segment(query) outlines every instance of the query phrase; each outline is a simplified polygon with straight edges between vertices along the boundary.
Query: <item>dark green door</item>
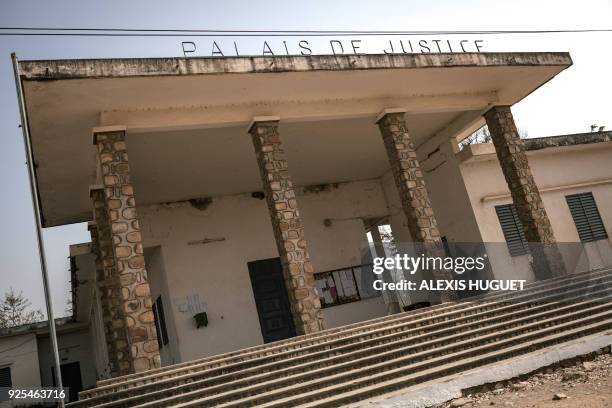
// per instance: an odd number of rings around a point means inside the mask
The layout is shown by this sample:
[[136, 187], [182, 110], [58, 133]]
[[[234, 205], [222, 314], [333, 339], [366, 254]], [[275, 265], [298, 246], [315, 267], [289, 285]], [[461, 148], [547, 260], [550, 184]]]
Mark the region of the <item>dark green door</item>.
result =
[[255, 261], [248, 263], [248, 267], [263, 338], [266, 343], [280, 340], [292, 337], [296, 335], [292, 317], [287, 293], [283, 276], [280, 258], [272, 258], [268, 259]]

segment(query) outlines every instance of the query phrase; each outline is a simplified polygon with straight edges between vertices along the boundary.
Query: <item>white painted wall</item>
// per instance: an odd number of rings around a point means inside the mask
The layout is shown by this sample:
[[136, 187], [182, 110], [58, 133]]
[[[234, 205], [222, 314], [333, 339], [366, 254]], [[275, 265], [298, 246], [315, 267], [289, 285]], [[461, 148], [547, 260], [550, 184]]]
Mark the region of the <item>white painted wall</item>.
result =
[[151, 296], [152, 301], [156, 302], [157, 297], [161, 296], [164, 310], [165, 321], [169, 336], [167, 345], [161, 344], [162, 339], [158, 338], [160, 345], [160, 354], [161, 362], [163, 366], [174, 364], [182, 361], [180, 357], [180, 350], [178, 344], [178, 340], [181, 334], [177, 332], [172, 311], [172, 306], [171, 297], [168, 288], [167, 280], [163, 258], [162, 248], [158, 246], [153, 248], [147, 248], [145, 251], [145, 261], [150, 284]]
[[460, 168], [460, 163], [454, 152], [452, 144], [456, 141], [442, 135], [431, 139], [417, 149], [417, 156], [419, 160], [440, 232], [450, 242], [462, 243], [481, 242], [482, 238], [470, 200]]
[[[147, 258], [153, 297], [162, 293], [171, 343], [162, 356], [165, 365], [263, 343], [247, 267], [248, 262], [278, 256], [265, 200], [253, 198], [250, 193], [217, 197], [204, 209], [198, 209], [185, 202], [140, 207], [143, 241], [148, 253]], [[490, 248], [492, 265], [497, 278], [534, 279], [527, 257], [509, 257], [493, 205], [511, 202], [509, 196], [493, 200], [481, 200], [486, 196], [508, 193], [496, 156], [490, 154], [460, 163], [446, 138], [422, 165], [441, 231], [451, 242], [472, 241], [499, 242], [498, 246]], [[317, 272], [362, 264], [361, 250], [367, 246], [363, 218], [387, 217], [399, 246], [412, 241], [391, 173], [387, 171], [381, 179], [338, 184], [319, 191], [315, 189], [297, 189], [298, 201], [312, 261]], [[545, 188], [612, 177], [612, 169], [609, 165], [610, 146], [549, 149], [528, 154], [537, 184]], [[593, 191], [608, 231], [612, 221], [612, 189], [609, 183], [586, 188], [572, 188], [541, 193], [559, 242], [578, 242], [578, 236], [563, 197], [567, 194], [583, 191]], [[385, 315], [383, 299], [379, 297], [350, 304], [323, 309], [328, 328]], [[590, 252], [596, 252], [605, 264], [611, 253], [609, 240], [591, 245]], [[197, 330], [192, 316], [199, 311], [207, 311], [209, 326]], [[431, 293], [411, 293], [411, 302], [434, 300]], [[430, 147], [424, 146], [419, 154], [424, 155]], [[324, 219], [331, 219], [331, 226], [324, 226]], [[204, 239], [213, 239], [208, 243], [197, 243]], [[588, 255], [592, 266], [595, 255]], [[564, 256], [578, 259], [576, 254]]]
[[[91, 388], [95, 385], [96, 379], [95, 372], [95, 364], [91, 347], [89, 332], [88, 327], [84, 327], [78, 330], [66, 332], [58, 331], [58, 344], [60, 359], [60, 364], [65, 364], [75, 362], [79, 362], [81, 374], [83, 389]], [[52, 372], [53, 360], [53, 355], [51, 352], [50, 340], [48, 336], [39, 336], [38, 343], [38, 356], [39, 360], [41, 381], [43, 386], [52, 386], [53, 382]]]
[[[608, 239], [582, 245], [565, 199], [565, 195], [592, 191], [609, 238], [612, 234], [612, 142], [554, 148], [527, 152], [529, 162], [562, 253], [568, 270], [577, 271], [600, 266], [612, 266], [612, 242]], [[494, 207], [512, 202], [502, 171], [496, 157], [493, 153], [477, 155], [461, 164], [461, 170], [484, 242], [504, 242], [503, 234]], [[496, 278], [534, 279], [529, 263], [528, 256], [511, 257], [505, 247], [496, 245], [492, 251], [491, 258]], [[603, 182], [596, 185], [587, 185], [594, 182]]]
[[[139, 207], [144, 246], [148, 248], [161, 247], [168, 291], [166, 317], [174, 320], [176, 332], [169, 335], [175, 338], [183, 361], [263, 343], [247, 266], [248, 262], [278, 256], [266, 203], [248, 194], [216, 197], [207, 209], [199, 210], [186, 203]], [[321, 192], [297, 191], [297, 197], [311, 257], [316, 272], [361, 264], [361, 248], [367, 245], [365, 231], [362, 219], [385, 216], [388, 210], [379, 179], [361, 182], [345, 183]], [[377, 298], [324, 309], [324, 313], [328, 328], [386, 314], [382, 298]], [[206, 310], [209, 320], [209, 326], [196, 329], [192, 316], [195, 310]], [[153, 282], [158, 273], [154, 270], [150, 280], [155, 291], [163, 291], [163, 283]], [[206, 244], [189, 244], [206, 238], [225, 240]], [[330, 228], [323, 225], [326, 218], [333, 220]]]
[[[41, 383], [40, 378], [38, 356], [38, 346], [35, 333], [0, 338], [0, 367], [10, 367], [13, 387], [40, 387]], [[12, 402], [0, 402], [0, 407], [9, 407], [17, 405]]]
[[[362, 251], [370, 253], [363, 219], [383, 217], [389, 212], [379, 179], [361, 182], [343, 183], [325, 192], [313, 193], [298, 191], [297, 198], [309, 246], [309, 251], [315, 271], [323, 271], [363, 264]], [[331, 328], [385, 315], [386, 309], [383, 298], [379, 296], [357, 302], [325, 308], [323, 314], [327, 327]], [[359, 272], [356, 272], [356, 278], [359, 291], [363, 293]], [[323, 224], [326, 217], [332, 221], [331, 226], [327, 227]]]

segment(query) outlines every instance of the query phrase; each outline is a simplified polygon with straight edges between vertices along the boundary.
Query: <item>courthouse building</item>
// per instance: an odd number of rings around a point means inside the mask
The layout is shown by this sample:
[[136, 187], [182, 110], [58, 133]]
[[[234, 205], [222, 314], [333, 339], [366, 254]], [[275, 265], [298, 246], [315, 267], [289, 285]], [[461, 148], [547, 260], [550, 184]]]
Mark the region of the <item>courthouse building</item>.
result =
[[[459, 54], [280, 57], [191, 58], [25, 61], [19, 63], [35, 160], [44, 227], [88, 221], [92, 242], [72, 249], [75, 274], [92, 285], [76, 293], [88, 298], [91, 345], [97, 378], [127, 374], [382, 316], [417, 303], [452, 300], [453, 293], [437, 293], [437, 299], [381, 295], [362, 283], [370, 270], [362, 255], [368, 232], [374, 242], [385, 241], [390, 230], [396, 243], [499, 243], [489, 249], [491, 277], [533, 280], [612, 265], [610, 230], [612, 223], [612, 143], [609, 132], [600, 132], [521, 141], [510, 108], [573, 64], [568, 53], [464, 53]], [[460, 147], [460, 142], [487, 123], [493, 142]], [[564, 243], [575, 243], [571, 251], [564, 250]], [[531, 251], [528, 243], [543, 244]]]

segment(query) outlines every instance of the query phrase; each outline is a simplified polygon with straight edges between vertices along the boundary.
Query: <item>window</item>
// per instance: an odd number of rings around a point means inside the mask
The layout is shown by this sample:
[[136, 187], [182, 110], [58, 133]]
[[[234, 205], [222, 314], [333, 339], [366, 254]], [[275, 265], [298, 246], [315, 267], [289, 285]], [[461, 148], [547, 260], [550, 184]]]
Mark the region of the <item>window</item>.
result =
[[161, 350], [169, 342], [162, 300], [161, 296], [159, 296], [153, 305], [153, 312], [155, 321], [155, 325], [157, 334], [159, 349]]
[[529, 248], [524, 233], [523, 228], [515, 208], [513, 204], [496, 206], [495, 209], [511, 256], [515, 257], [516, 256], [524, 255], [529, 253]]
[[0, 369], [0, 387], [12, 388], [12, 384], [11, 373], [10, 367], [3, 367], [1, 368]]
[[360, 293], [360, 290], [356, 275], [361, 276], [362, 271], [367, 273], [368, 268], [371, 268], [371, 264], [369, 264], [316, 273], [315, 278], [316, 287], [318, 291], [322, 307], [328, 307], [357, 301], [371, 297], [378, 296], [378, 292], [372, 294], [368, 292]]
[[593, 196], [591, 192], [576, 194], [566, 196], [566, 200], [579, 235], [581, 242], [590, 242], [608, 238], [607, 234]]

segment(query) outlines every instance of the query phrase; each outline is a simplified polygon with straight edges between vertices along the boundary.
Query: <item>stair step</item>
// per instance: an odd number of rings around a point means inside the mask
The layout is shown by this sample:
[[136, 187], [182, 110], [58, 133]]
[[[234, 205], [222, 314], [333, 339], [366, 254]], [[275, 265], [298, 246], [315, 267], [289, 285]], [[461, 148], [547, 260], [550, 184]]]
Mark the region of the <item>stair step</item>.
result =
[[[258, 405], [273, 397], [277, 398], [296, 393], [306, 392], [310, 389], [318, 389], [332, 382], [341, 380], [354, 381], [362, 377], [368, 378], [374, 375], [388, 372], [398, 368], [414, 371], [424, 364], [430, 365], [440, 358], [451, 355], [455, 358], [466, 358], [473, 355], [478, 355], [488, 348], [496, 348], [505, 342], [515, 342], [517, 338], [535, 333], [539, 336], [546, 331], [554, 331], [557, 326], [567, 326], [586, 319], [595, 319], [600, 315], [612, 319], [612, 304], [602, 304], [596, 301], [597, 305], [590, 308], [522, 326], [501, 331], [498, 330], [483, 336], [428, 349], [424, 349], [422, 344], [406, 347], [402, 350], [389, 350], [384, 353], [331, 366], [304, 372], [290, 376], [283, 376], [250, 386], [239, 383], [231, 384], [228, 391], [193, 400], [194, 395], [181, 395], [152, 402], [138, 406], [176, 406], [178, 402], [189, 401], [200, 406], [216, 406], [224, 404], [231, 406], [243, 406]], [[218, 390], [205, 390], [210, 393]], [[541, 329], [543, 324], [546, 329]]]
[[[318, 396], [336, 393], [333, 397], [318, 398], [312, 393], [308, 395], [301, 395], [283, 400], [276, 401], [260, 406], [265, 408], [295, 406], [308, 407], [337, 407], [387, 393], [403, 389], [410, 385], [414, 385], [450, 374], [457, 374], [478, 367], [525, 354], [561, 343], [570, 341], [596, 333], [612, 330], [612, 317], [600, 322], [550, 335], [540, 337], [535, 340], [502, 349], [447, 365], [441, 368], [433, 368], [423, 371], [416, 375], [401, 376], [406, 370], [402, 369], [389, 373], [386, 377], [397, 375], [396, 379], [391, 379], [384, 382], [378, 382], [379, 378], [372, 378], [368, 381], [358, 383], [353, 381], [350, 385], [351, 391], [346, 391], [346, 385], [342, 385], [324, 388], [317, 391]], [[195, 406], [194, 405], [182, 404], [175, 407]], [[224, 405], [228, 406], [248, 406], [246, 405]]]
[[255, 351], [247, 349], [240, 353], [234, 354], [229, 357], [222, 356], [208, 360], [202, 363], [168, 367], [164, 370], [152, 370], [135, 377], [131, 375], [123, 382], [117, 382], [103, 386], [81, 393], [81, 398], [89, 398], [99, 394], [110, 393], [148, 383], [159, 382], [174, 377], [182, 378], [199, 371], [228, 366], [251, 360], [261, 361], [267, 357], [286, 353], [297, 352], [301, 349], [312, 350], [313, 346], [319, 345], [323, 347], [329, 346], [329, 342], [336, 341], [343, 341], [350, 342], [359, 337], [380, 335], [386, 331], [393, 330], [399, 330], [410, 322], [419, 322], [432, 323], [430, 317], [441, 321], [445, 319], [450, 320], [462, 314], [477, 313], [482, 310], [492, 309], [500, 307], [499, 301], [513, 299], [526, 299], [555, 290], [560, 291], [568, 289], [574, 285], [583, 284], [585, 280], [593, 280], [610, 275], [610, 271], [593, 272], [536, 283], [520, 293], [511, 293], [497, 294], [479, 297], [481, 301], [471, 299], [471, 301], [440, 305], [417, 312], [409, 312], [364, 322], [360, 325], [351, 325], [320, 335], [313, 339], [303, 339], [309, 336], [301, 336], [296, 338], [270, 344]]
[[[97, 404], [108, 403], [96, 406], [122, 406], [162, 399], [175, 402], [248, 386], [276, 378], [275, 386], [279, 385], [283, 377], [298, 373], [303, 377], [307, 371], [319, 368], [330, 371], [330, 366], [339, 371], [354, 363], [356, 358], [365, 357], [363, 361], [384, 359], [399, 355], [403, 355], [449, 344], [461, 344], [458, 339], [471, 339], [481, 335], [496, 336], [500, 333], [505, 333], [502, 329], [517, 328], [531, 321], [533, 328], [543, 323], [538, 321], [546, 317], [557, 316], [556, 320], [575, 315], [568, 312], [578, 311], [587, 306], [601, 303], [605, 298], [600, 296], [611, 297], [612, 276], [607, 281], [605, 287], [599, 281], [599, 290], [595, 292], [596, 285], [545, 298], [546, 302], [539, 302], [534, 306], [532, 301], [528, 303], [529, 308], [517, 312], [513, 312], [519, 305], [511, 304], [504, 307], [506, 313], [494, 315], [484, 319], [475, 319], [471, 316], [460, 318], [450, 322], [437, 323], [428, 327], [420, 327], [404, 333], [388, 335], [386, 341], [379, 339], [372, 339], [330, 350], [325, 350], [277, 363], [270, 363], [264, 366], [257, 366], [237, 372], [205, 375], [199, 380], [194, 376], [191, 381], [180, 385], [154, 383], [119, 392], [115, 395], [99, 396], [90, 401], [83, 401]], [[448, 327], [450, 323], [458, 323], [463, 320], [468, 320], [466, 324]], [[574, 303], [583, 299], [585, 294], [589, 294], [590, 300]], [[172, 396], [178, 396], [174, 399], [168, 399]], [[481, 336], [476, 342], [483, 340]], [[338, 365], [344, 361], [344, 366]]]
[[[276, 348], [287, 344], [298, 345], [303, 342], [313, 341], [320, 337], [326, 337], [341, 332], [347, 332], [353, 329], [362, 330], [366, 325], [371, 326], [381, 323], [385, 323], [399, 318], [403, 313], [367, 320], [369, 321], [359, 322], [335, 328], [265, 344], [190, 361], [146, 371], [148, 376], [156, 375], [165, 372], [224, 359], [229, 357], [256, 352], [261, 352], [267, 349]], [[579, 280], [586, 276], [594, 276], [598, 274], [604, 274], [610, 271], [605, 269], [587, 271], [527, 284], [521, 293], [527, 293], [540, 287], [553, 285], [563, 281]], [[109, 379], [99, 380], [96, 386], [100, 387], [132, 380], [138, 381], [143, 378], [142, 373], [137, 373]], [[484, 294], [470, 298], [470, 301], [477, 301], [484, 298], [500, 300], [513, 296], [514, 292], [499, 292], [492, 294]], [[405, 313], [421, 313], [432, 312], [439, 309], [451, 309], [456, 307], [456, 303], [446, 303], [432, 306], [424, 309]]]
[[[122, 407], [209, 406], [296, 406], [302, 404], [317, 406], [336, 406], [391, 392], [396, 383], [389, 375], [397, 371], [410, 372], [415, 382], [398, 383], [402, 389], [423, 382], [422, 376], [430, 375], [434, 379], [451, 374], [469, 360], [475, 367], [493, 363], [488, 355], [506, 355], [506, 350], [521, 349], [523, 343], [540, 344], [539, 339], [560, 338], [563, 330], [578, 337], [607, 329], [612, 317], [612, 270], [599, 270], [537, 282], [526, 287], [524, 291], [488, 294], [462, 302], [443, 304], [416, 311], [403, 313], [204, 359], [102, 382], [98, 388], [80, 393], [81, 399], [68, 407]], [[450, 372], [442, 371], [443, 366], [451, 367]]]

